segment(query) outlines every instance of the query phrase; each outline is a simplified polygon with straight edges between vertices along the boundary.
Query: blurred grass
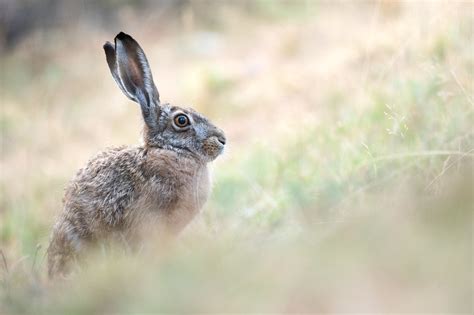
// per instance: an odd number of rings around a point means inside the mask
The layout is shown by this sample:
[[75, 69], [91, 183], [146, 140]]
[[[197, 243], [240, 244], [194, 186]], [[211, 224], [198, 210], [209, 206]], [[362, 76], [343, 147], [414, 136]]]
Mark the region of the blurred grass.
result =
[[230, 149], [214, 163], [214, 191], [201, 216], [172, 244], [150, 239], [149, 248], [137, 254], [113, 246], [92, 254], [73, 280], [54, 284], [46, 282], [44, 254], [54, 216], [59, 212], [62, 189], [74, 172], [95, 152], [106, 146], [137, 142], [141, 123], [138, 110], [119, 93], [106, 68], [100, 45], [114, 36], [99, 29], [91, 33], [90, 28], [40, 31], [23, 40], [14, 51], [1, 56], [0, 95], [2, 111], [0, 119], [2, 134], [0, 216], [0, 312], [56, 314], [162, 312], [472, 312], [472, 228], [474, 135], [473, 131], [474, 53], [472, 3], [404, 3], [326, 4], [309, 1], [284, 2], [258, 1], [251, 5], [251, 12], [220, 4], [218, 21], [203, 21], [199, 10], [210, 11], [214, 2], [194, 2], [184, 7], [182, 19], [167, 28], [150, 13], [140, 19], [157, 28], [159, 35], [147, 30], [128, 6], [119, 15], [122, 29], [138, 37], [148, 55], [163, 99], [194, 107], [208, 115], [228, 134]]

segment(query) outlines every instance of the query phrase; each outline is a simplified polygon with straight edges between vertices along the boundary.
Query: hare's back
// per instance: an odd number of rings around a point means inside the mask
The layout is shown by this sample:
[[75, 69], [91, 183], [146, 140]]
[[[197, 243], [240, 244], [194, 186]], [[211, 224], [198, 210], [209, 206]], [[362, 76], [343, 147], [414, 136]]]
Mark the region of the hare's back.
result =
[[141, 182], [143, 181], [141, 169], [143, 161], [143, 149], [130, 147], [119, 147], [115, 148], [110, 148], [100, 153], [88, 161], [85, 167], [78, 172], [71, 182], [66, 191], [65, 200], [65, 205], [66, 211], [78, 212], [78, 214], [87, 217], [98, 219], [109, 225], [116, 225], [120, 223], [124, 216], [124, 212], [137, 197], [137, 192]]

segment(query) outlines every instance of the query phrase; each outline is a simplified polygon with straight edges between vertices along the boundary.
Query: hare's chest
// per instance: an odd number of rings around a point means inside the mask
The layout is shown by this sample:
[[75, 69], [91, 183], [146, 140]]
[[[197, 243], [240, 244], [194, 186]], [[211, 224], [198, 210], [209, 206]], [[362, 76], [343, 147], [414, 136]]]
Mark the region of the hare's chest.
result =
[[211, 186], [209, 173], [206, 167], [202, 169], [200, 169], [192, 179], [190, 178], [188, 183], [183, 186], [182, 197], [177, 205], [178, 208], [197, 209], [198, 212], [205, 203], [209, 197], [210, 191]]
[[142, 190], [139, 198], [134, 207], [133, 214], [131, 219], [137, 223], [145, 223], [163, 225], [167, 228], [177, 232], [184, 228], [199, 212], [208, 198], [211, 186], [209, 173], [206, 167], [203, 167], [192, 170], [174, 171], [172, 177], [166, 176], [168, 174], [162, 173], [148, 180], [147, 184]]
[[209, 196], [211, 187], [210, 176], [206, 167], [198, 172], [183, 185], [180, 191], [180, 196], [177, 200], [177, 203], [165, 212], [166, 220], [170, 227], [180, 230], [186, 226], [200, 211], [207, 200]]

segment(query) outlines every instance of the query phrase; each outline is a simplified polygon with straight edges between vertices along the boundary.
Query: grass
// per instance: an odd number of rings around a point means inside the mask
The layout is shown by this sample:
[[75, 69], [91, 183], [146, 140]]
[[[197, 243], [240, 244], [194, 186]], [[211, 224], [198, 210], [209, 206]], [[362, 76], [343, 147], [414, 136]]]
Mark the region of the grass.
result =
[[[51, 226], [59, 210], [63, 186], [87, 158], [105, 146], [136, 142], [141, 122], [137, 108], [125, 100], [108, 75], [100, 48], [73, 50], [83, 44], [48, 33], [58, 50], [43, 44], [33, 35], [14, 51], [2, 57], [1, 93], [2, 167], [0, 206], [0, 313], [81, 314], [85, 313], [250, 312], [472, 312], [472, 229], [474, 138], [473, 130], [474, 58], [472, 5], [441, 3], [405, 4], [396, 9], [389, 5], [318, 5], [307, 11], [281, 5], [264, 9], [272, 3], [259, 0], [258, 7], [269, 13], [264, 17], [229, 11], [221, 31], [216, 25], [163, 31], [157, 45], [153, 36], [137, 36], [148, 53], [161, 94], [179, 103], [191, 102], [227, 132], [230, 148], [214, 165], [214, 189], [202, 215], [176, 240], [169, 243], [153, 239], [141, 253], [131, 253], [120, 247], [105, 247], [89, 256], [72, 280], [53, 284], [46, 280], [44, 254]], [[206, 54], [185, 43], [205, 32], [212, 32], [214, 40]], [[92, 42], [100, 42], [112, 36], [98, 31], [87, 38]], [[72, 47], [73, 61], [65, 57], [61, 47]], [[137, 30], [136, 22], [125, 19], [126, 29]], [[297, 17], [306, 12], [303, 22], [291, 17], [294, 9]], [[66, 30], [73, 38], [85, 30]], [[37, 52], [21, 48], [33, 46]]]

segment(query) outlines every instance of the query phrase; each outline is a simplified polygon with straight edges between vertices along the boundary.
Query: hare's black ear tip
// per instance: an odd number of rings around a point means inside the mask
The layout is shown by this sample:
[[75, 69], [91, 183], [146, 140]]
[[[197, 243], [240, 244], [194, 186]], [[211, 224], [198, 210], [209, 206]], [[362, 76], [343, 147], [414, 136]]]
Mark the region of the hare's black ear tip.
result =
[[115, 40], [124, 40], [132, 38], [131, 36], [123, 32], [121, 32], [117, 34], [115, 38]]
[[112, 43], [108, 41], [104, 43], [103, 48], [106, 51], [114, 50], [114, 47]]

